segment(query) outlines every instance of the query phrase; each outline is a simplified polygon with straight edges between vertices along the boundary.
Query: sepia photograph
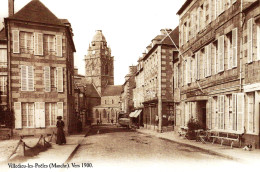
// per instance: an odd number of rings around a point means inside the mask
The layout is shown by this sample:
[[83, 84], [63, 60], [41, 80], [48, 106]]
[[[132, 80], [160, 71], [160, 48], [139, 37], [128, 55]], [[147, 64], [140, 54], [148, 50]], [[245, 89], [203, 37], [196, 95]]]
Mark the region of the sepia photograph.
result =
[[235, 172], [258, 171], [260, 159], [260, 0], [79, 0], [0, 0], [0, 171], [109, 171], [131, 172], [145, 170], [149, 171], [198, 172], [218, 172], [222, 171]]

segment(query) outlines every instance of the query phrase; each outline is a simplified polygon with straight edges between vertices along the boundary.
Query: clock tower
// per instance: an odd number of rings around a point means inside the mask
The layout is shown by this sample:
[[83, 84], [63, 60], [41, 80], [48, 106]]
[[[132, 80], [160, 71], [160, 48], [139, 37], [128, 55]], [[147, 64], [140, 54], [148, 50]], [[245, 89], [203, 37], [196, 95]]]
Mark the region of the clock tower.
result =
[[106, 39], [102, 33], [102, 30], [97, 30], [95, 35], [92, 40], [91, 44], [88, 49], [88, 53], [85, 57], [85, 69], [86, 75], [85, 75], [88, 82], [88, 83], [92, 83], [100, 94], [102, 96], [103, 92], [107, 85], [114, 85], [114, 57], [111, 56], [111, 50], [107, 45]]

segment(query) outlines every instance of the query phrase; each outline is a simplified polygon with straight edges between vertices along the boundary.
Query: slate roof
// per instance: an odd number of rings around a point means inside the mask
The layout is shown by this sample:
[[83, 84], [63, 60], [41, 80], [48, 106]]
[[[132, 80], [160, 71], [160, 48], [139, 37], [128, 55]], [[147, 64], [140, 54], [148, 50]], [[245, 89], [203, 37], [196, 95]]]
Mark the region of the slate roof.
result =
[[172, 38], [170, 39], [168, 35], [162, 42], [162, 44], [173, 45], [174, 45], [171, 40], [173, 40], [177, 47], [179, 47], [179, 26], [178, 26], [169, 34], [170, 36]]
[[1, 31], [0, 29], [0, 40], [7, 40], [5, 33], [5, 29], [3, 27]]
[[122, 87], [122, 85], [108, 85], [105, 89], [102, 96], [117, 96], [121, 95]]
[[86, 89], [86, 95], [89, 97], [100, 97], [97, 91], [92, 84], [87, 84], [85, 85]]
[[7, 18], [8, 19], [12, 19], [24, 21], [41, 23], [55, 25], [64, 25], [46, 6], [38, 0], [33, 0], [26, 5], [20, 10], [12, 16]]

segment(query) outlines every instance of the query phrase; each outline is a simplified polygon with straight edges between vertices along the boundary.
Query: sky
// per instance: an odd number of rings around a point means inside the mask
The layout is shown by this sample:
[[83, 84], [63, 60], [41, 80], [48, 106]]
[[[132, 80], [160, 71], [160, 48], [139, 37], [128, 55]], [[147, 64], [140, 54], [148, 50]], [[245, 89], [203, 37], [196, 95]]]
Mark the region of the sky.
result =
[[[169, 28], [173, 29], [178, 26], [179, 18], [176, 14], [185, 1], [186, 0], [72, 0], [39, 0], [59, 18], [65, 18], [69, 20], [72, 26], [74, 34], [74, 41], [77, 51], [74, 56], [74, 65], [79, 69], [79, 73], [85, 75], [85, 66], [84, 57], [87, 53], [88, 47], [91, 42], [96, 30], [101, 30], [111, 48], [112, 54], [114, 57], [114, 69], [115, 85], [120, 85], [124, 83], [124, 77], [129, 71], [128, 66], [137, 64], [138, 59], [146, 49], [146, 47], [150, 44], [152, 39], [159, 34], [161, 29], [165, 28]], [[0, 28], [3, 28], [3, 18], [8, 16], [8, 0], [0, 0]], [[15, 12], [17, 12], [31, 0], [15, 0]]]

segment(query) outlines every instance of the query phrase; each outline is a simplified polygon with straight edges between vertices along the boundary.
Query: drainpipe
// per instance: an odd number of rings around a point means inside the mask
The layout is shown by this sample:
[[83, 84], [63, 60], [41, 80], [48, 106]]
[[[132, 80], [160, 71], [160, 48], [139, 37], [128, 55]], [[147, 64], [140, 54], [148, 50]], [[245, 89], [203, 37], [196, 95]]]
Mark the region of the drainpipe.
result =
[[240, 13], [241, 19], [242, 19], [240, 23], [241, 25], [241, 32], [240, 36], [241, 34], [240, 45], [240, 71], [239, 76], [240, 74], [239, 78], [240, 76], [239, 80], [240, 78], [240, 87], [239, 92], [242, 92], [242, 73], [243, 57], [243, 29], [245, 22], [245, 18], [242, 17], [244, 17], [243, 14], [243, 0], [241, 0], [241, 9]]
[[162, 89], [161, 83], [162, 85], [161, 80], [161, 67], [162, 53], [161, 48], [162, 50], [162, 45], [160, 46], [158, 46], [158, 52], [157, 52], [159, 57], [157, 58], [159, 59], [158, 64], [158, 97], [157, 95], [158, 99], [158, 116], [159, 120], [158, 127], [158, 132], [161, 133], [162, 131], [162, 97], [161, 93]]

